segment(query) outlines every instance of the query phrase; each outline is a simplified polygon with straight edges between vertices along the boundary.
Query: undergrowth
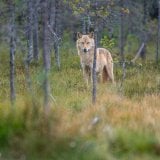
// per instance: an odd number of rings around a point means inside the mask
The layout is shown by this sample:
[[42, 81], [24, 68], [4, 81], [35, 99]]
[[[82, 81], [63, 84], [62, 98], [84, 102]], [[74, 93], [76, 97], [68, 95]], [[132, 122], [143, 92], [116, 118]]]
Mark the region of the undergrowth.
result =
[[59, 71], [54, 62], [54, 57], [52, 57], [52, 68], [49, 76], [51, 91], [51, 99], [50, 97], [51, 110], [47, 118], [43, 111], [43, 70], [41, 58], [39, 65], [32, 62], [30, 74], [31, 76], [31, 90], [27, 89], [26, 81], [25, 77], [24, 56], [16, 56], [16, 101], [15, 106], [10, 106], [9, 95], [9, 56], [6, 51], [1, 52], [0, 67], [0, 119], [0, 159], [5, 160], [53, 160], [122, 160], [158, 160], [160, 155], [160, 127], [159, 123], [160, 119], [159, 100], [160, 81], [159, 66], [152, 62], [148, 62], [140, 64], [131, 64], [126, 66], [126, 78], [121, 86], [122, 72], [121, 65], [115, 64], [114, 70], [116, 82], [115, 86], [109, 83], [105, 84], [98, 84], [97, 89], [97, 102], [94, 107], [91, 103], [91, 85], [87, 87], [83, 79], [78, 56], [72, 51], [64, 49], [61, 53], [61, 68]]

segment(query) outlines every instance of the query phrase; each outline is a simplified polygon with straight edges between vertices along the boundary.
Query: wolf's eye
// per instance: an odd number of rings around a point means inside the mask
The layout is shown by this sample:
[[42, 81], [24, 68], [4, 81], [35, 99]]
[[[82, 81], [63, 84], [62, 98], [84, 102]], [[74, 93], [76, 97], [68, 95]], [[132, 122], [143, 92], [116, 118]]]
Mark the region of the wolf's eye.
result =
[[87, 42], [87, 44], [90, 44], [90, 42]]
[[84, 42], [81, 42], [82, 45], [84, 45]]

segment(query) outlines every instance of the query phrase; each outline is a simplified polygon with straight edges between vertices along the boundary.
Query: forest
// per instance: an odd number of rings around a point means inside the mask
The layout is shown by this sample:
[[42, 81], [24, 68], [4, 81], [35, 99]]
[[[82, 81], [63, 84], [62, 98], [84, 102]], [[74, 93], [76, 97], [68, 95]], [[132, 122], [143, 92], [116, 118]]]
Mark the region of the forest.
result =
[[[160, 62], [160, 0], [46, 0], [0, 0], [0, 160], [160, 160]], [[91, 79], [88, 84], [85, 83], [82, 61], [77, 45], [78, 41], [78, 32], [80, 36], [93, 34], [94, 48], [92, 66], [90, 69]], [[96, 71], [97, 61], [97, 48], [105, 48], [110, 52], [113, 59], [113, 65], [114, 83], [109, 82], [103, 83], [99, 82]]]

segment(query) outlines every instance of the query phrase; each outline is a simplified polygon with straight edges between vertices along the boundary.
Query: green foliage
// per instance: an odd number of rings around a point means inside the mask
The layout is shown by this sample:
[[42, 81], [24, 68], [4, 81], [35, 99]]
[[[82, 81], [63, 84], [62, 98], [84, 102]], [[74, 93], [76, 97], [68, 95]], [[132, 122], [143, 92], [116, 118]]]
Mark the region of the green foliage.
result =
[[141, 155], [146, 154], [150, 154], [152, 158], [154, 155], [155, 147], [157, 143], [157, 141], [152, 134], [148, 133], [145, 134], [140, 132], [142, 131], [130, 131], [123, 129], [118, 129], [114, 140], [113, 138], [111, 142], [110, 143], [110, 147], [113, 149], [111, 149], [115, 156], [119, 158], [120, 159], [126, 159], [123, 157], [131, 157], [138, 154]]
[[104, 48], [109, 49], [113, 49], [114, 46], [115, 48], [115, 39], [114, 38], [110, 39], [108, 36], [104, 36], [101, 40], [100, 43]]
[[72, 0], [68, 1], [64, 0], [64, 3], [68, 4], [73, 11], [74, 16], [75, 15], [86, 14], [86, 13], [90, 15], [91, 16], [99, 15], [97, 16], [101, 17], [105, 17], [109, 15], [109, 12], [108, 11], [111, 6], [113, 3], [113, 1], [111, 0], [112, 1], [108, 1], [107, 8], [107, 9], [106, 11], [106, 7], [105, 7], [102, 5], [99, 6], [98, 4], [96, 8], [95, 8], [94, 4], [95, 6], [94, 2], [87, 1], [83, 0]]
[[131, 59], [129, 60], [133, 59], [133, 58], [136, 54], [141, 44], [140, 44], [138, 39], [135, 35], [129, 34], [127, 37], [126, 42], [125, 49], [124, 47], [125, 51], [126, 57], [130, 57], [127, 59]]

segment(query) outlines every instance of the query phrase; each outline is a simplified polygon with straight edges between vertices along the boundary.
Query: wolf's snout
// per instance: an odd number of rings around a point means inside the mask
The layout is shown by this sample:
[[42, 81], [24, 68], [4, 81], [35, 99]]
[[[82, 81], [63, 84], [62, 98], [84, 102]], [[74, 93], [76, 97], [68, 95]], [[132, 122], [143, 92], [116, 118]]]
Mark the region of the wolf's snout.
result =
[[88, 49], [84, 48], [84, 52], [87, 52], [87, 50]]

